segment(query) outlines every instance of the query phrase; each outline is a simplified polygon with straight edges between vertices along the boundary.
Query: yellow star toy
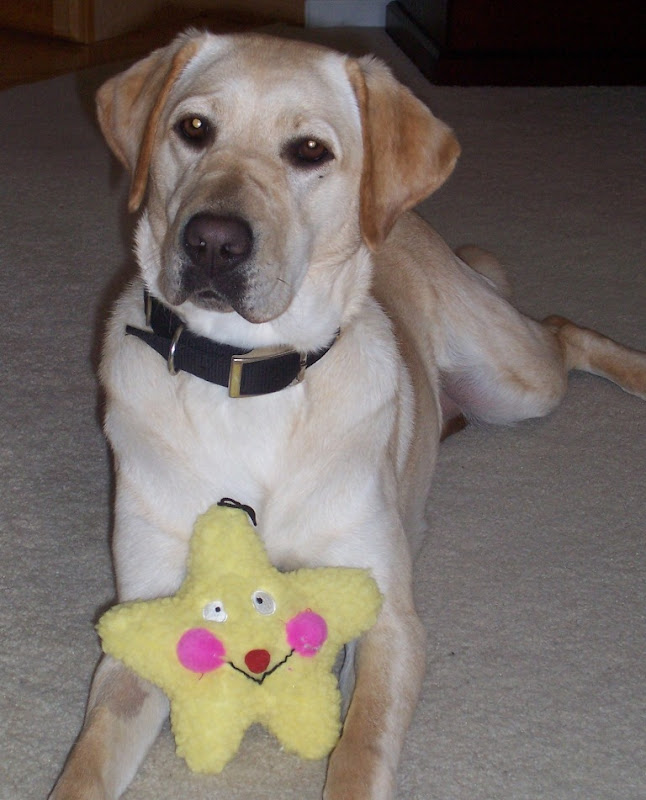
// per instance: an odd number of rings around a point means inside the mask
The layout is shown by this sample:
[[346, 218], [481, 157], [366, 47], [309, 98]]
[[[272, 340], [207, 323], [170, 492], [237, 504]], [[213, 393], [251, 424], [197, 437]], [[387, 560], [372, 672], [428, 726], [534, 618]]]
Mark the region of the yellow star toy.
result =
[[340, 694], [332, 668], [339, 648], [373, 626], [382, 601], [375, 582], [366, 570], [328, 567], [282, 573], [272, 566], [246, 514], [252, 510], [225, 500], [197, 519], [191, 543], [186, 578], [175, 596], [117, 605], [102, 616], [97, 627], [104, 649], [146, 679], [160, 687], [170, 699], [172, 724], [177, 752], [194, 772], [219, 773], [236, 753], [246, 729], [254, 722], [261, 723], [278, 738], [286, 750], [314, 759], [325, 757], [337, 742], [340, 731]]

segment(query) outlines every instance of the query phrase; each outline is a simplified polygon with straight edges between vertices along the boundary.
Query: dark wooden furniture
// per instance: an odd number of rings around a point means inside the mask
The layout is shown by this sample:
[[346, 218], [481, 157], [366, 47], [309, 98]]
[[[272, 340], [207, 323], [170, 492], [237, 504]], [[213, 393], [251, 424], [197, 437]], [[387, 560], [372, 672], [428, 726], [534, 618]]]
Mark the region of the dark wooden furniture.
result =
[[532, 2], [517, 0], [396, 0], [387, 6], [387, 31], [427, 77], [439, 84], [491, 85], [646, 84], [646, 0], [536, 0]]

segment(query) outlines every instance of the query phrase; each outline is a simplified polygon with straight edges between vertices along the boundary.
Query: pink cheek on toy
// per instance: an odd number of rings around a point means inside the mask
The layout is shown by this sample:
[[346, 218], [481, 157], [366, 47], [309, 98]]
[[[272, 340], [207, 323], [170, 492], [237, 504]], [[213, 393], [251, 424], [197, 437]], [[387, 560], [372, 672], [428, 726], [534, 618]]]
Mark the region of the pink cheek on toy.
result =
[[289, 646], [302, 656], [307, 657], [312, 657], [316, 655], [327, 639], [327, 624], [323, 618], [311, 610], [307, 610], [300, 613], [286, 623], [286, 635]]
[[177, 644], [176, 651], [178, 659], [185, 668], [197, 673], [205, 673], [213, 671], [224, 664], [225, 648], [222, 642], [206, 629], [202, 628], [193, 628], [184, 633]]

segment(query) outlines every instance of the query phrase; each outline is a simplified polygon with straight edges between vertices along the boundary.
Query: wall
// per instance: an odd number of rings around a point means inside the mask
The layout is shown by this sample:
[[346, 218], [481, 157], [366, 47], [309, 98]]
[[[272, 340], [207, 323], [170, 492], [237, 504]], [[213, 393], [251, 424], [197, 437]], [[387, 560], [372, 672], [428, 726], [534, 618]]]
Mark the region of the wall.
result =
[[385, 27], [386, 6], [389, 0], [305, 0], [305, 19], [307, 27], [353, 26], [374, 27]]

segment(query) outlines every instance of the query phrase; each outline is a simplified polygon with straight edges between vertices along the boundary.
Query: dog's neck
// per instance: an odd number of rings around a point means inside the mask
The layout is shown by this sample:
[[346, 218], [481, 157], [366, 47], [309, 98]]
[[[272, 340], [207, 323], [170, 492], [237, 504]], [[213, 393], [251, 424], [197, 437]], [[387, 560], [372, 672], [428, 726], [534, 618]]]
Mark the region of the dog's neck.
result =
[[331, 261], [310, 268], [289, 307], [277, 318], [261, 323], [250, 322], [234, 311], [228, 312], [213, 311], [199, 307], [188, 300], [180, 306], [168, 305], [153, 275], [144, 276], [151, 293], [172, 309], [192, 333], [244, 350], [266, 347], [289, 346], [300, 352], [311, 352], [326, 347], [339, 330], [345, 330], [360, 311], [366, 298], [370, 293], [373, 264], [372, 253], [362, 244], [350, 257], [346, 256], [338, 263]]
[[148, 291], [144, 291], [143, 299], [146, 321], [146, 330], [128, 325], [125, 332], [140, 339], [166, 360], [169, 373], [174, 377], [180, 372], [186, 372], [208, 382], [227, 388], [230, 397], [235, 398], [264, 395], [274, 393], [298, 384], [304, 380], [308, 369], [319, 361], [330, 349], [340, 334], [338, 330], [325, 347], [310, 352], [298, 351], [288, 346], [255, 348], [251, 350], [237, 347], [195, 334], [188, 330], [185, 321], [170, 308], [152, 296]]

